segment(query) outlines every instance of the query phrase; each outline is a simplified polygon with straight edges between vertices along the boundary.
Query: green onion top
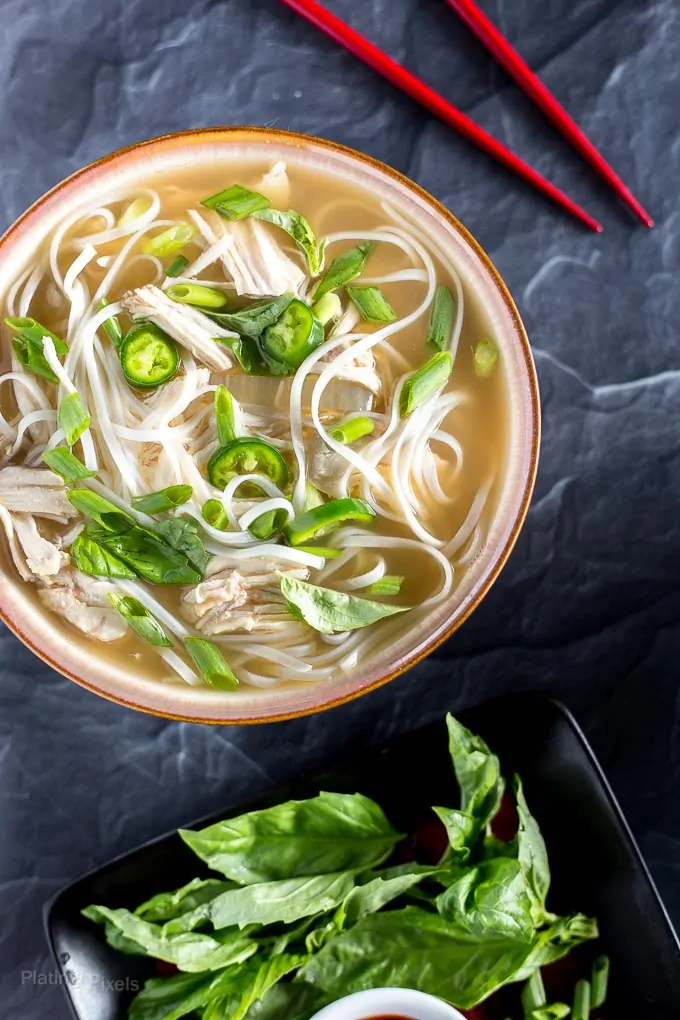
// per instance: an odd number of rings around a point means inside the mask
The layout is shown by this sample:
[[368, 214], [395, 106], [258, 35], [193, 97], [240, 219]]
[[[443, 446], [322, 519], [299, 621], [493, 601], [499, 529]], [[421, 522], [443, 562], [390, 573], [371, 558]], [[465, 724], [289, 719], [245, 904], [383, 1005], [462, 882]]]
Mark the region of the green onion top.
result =
[[400, 397], [400, 414], [403, 419], [424, 403], [446, 384], [451, 374], [452, 368], [452, 358], [450, 352], [446, 351], [436, 354], [410, 377], [406, 381], [402, 389]]
[[473, 363], [475, 374], [480, 377], [487, 377], [492, 373], [498, 358], [498, 348], [495, 342], [489, 338], [484, 338], [478, 342], [474, 350]]
[[219, 310], [225, 308], [228, 304], [228, 299], [223, 291], [198, 284], [174, 284], [167, 288], [166, 293], [172, 300], [204, 309]]
[[346, 292], [358, 310], [364, 320], [373, 323], [388, 323], [397, 320], [397, 314], [377, 286], [346, 286]]
[[222, 447], [237, 438], [236, 415], [236, 408], [234, 398], [226, 386], [218, 385], [215, 394], [214, 403], [219, 443]]
[[201, 205], [216, 211], [226, 219], [231, 221], [246, 218], [254, 213], [268, 208], [270, 204], [269, 199], [258, 193], [236, 184], [202, 201]]
[[346, 445], [351, 443], [370, 434], [374, 431], [375, 425], [374, 421], [366, 416], [361, 415], [349, 418], [328, 429], [329, 436], [338, 442]]
[[185, 256], [180, 254], [170, 263], [166, 270], [166, 276], [172, 278], [176, 277], [181, 275], [184, 269], [189, 265], [189, 261]]
[[219, 499], [211, 498], [205, 502], [202, 508], [202, 516], [206, 523], [219, 530], [226, 530], [228, 526], [229, 522], [227, 514], [223, 504]]
[[430, 314], [426, 338], [426, 343], [434, 346], [443, 351], [450, 348], [453, 324], [455, 305], [453, 294], [447, 286], [440, 284], [436, 288]]
[[[109, 338], [117, 349], [121, 346], [123, 339], [123, 332], [119, 322], [116, 316], [112, 316], [103, 322], [102, 325]], [[99, 308], [102, 309], [110, 304], [107, 298], [103, 297], [100, 302]]]
[[171, 647], [172, 643], [164, 628], [139, 600], [129, 595], [122, 595], [118, 593], [109, 593], [108, 597], [115, 608], [137, 634], [152, 645], [159, 647]]
[[180, 483], [146, 495], [132, 497], [132, 506], [139, 511], [151, 515], [172, 510], [189, 501], [193, 491], [192, 486]]
[[155, 256], [167, 256], [180, 250], [192, 241], [197, 231], [195, 227], [185, 222], [179, 222], [144, 242], [143, 252]]
[[78, 481], [94, 476], [95, 472], [89, 470], [71, 451], [61, 447], [43, 452], [41, 459], [52, 471], [61, 476], [64, 481], [70, 485]]
[[342, 312], [342, 304], [338, 295], [334, 292], [330, 292], [324, 294], [321, 298], [315, 301], [312, 307], [312, 310], [317, 319], [325, 326], [339, 318]]
[[186, 637], [185, 642], [186, 648], [207, 685], [218, 690], [229, 691], [234, 691], [238, 689], [238, 680], [224, 658], [218, 646], [210, 641], [196, 637]]
[[47, 337], [52, 338], [57, 356], [62, 356], [68, 353], [68, 347], [65, 342], [36, 320], [30, 317], [12, 317], [4, 320], [13, 332], [12, 344], [15, 355], [23, 367], [34, 374], [55, 384], [59, 383], [58, 377], [45, 357], [43, 350], [43, 340]]
[[399, 594], [404, 580], [404, 576], [386, 574], [379, 580], [373, 583], [366, 589], [366, 593], [372, 595], [388, 595], [390, 596]]
[[78, 394], [74, 392], [60, 402], [58, 410], [58, 422], [63, 431], [68, 445], [72, 447], [77, 441], [90, 424], [90, 417]]

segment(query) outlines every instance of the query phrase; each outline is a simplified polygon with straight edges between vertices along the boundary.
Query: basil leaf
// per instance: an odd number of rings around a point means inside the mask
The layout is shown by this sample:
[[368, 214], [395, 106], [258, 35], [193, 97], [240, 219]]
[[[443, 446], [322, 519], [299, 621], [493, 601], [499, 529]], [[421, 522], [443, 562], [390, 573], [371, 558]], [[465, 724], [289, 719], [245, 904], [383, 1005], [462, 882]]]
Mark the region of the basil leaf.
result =
[[372, 248], [372, 242], [364, 242], [335, 258], [330, 267], [318, 285], [313, 296], [313, 301], [317, 301], [326, 294], [344, 285], [359, 275], [363, 270]]
[[408, 907], [402, 910], [373, 914], [363, 918], [354, 926], [330, 941], [300, 969], [297, 980], [306, 981], [332, 998], [370, 987], [407, 987], [437, 996], [463, 1009], [470, 1008], [514, 977], [530, 953], [531, 943], [509, 939], [474, 939], [441, 917], [416, 907]]
[[146, 952], [141, 946], [124, 935], [113, 925], [107, 922], [104, 927], [106, 941], [111, 947], [117, 951], [127, 955], [138, 956], [147, 956]]
[[435, 346], [442, 351], [448, 351], [451, 343], [455, 305], [455, 301], [451, 290], [445, 285], [439, 284], [436, 288], [430, 313], [426, 337], [426, 344]]
[[531, 814], [525, 799], [520, 777], [514, 776], [514, 785], [519, 821], [519, 826], [516, 839], [518, 860], [523, 873], [530, 902], [534, 926], [539, 927], [548, 922], [555, 920], [555, 916], [546, 912], [545, 903], [550, 885], [550, 871], [546, 846], [535, 818]]
[[162, 626], [140, 601], [132, 596], [109, 592], [108, 597], [115, 608], [137, 634], [149, 643], [158, 647], [172, 647], [172, 642]]
[[255, 218], [269, 222], [282, 229], [292, 237], [301, 253], [305, 256], [310, 275], [315, 277], [322, 271], [324, 263], [324, 256], [326, 243], [325, 239], [318, 243], [309, 223], [302, 215], [293, 210], [284, 211], [268, 208], [252, 213]]
[[[247, 1020], [308, 1020], [327, 1002], [318, 991], [307, 984], [303, 984], [286, 982], [277, 984], [270, 988], [259, 1002], [255, 1002], [251, 1007], [247, 1015]], [[156, 1018], [137, 1018], [131, 1017], [130, 1020], [156, 1020]]]
[[195, 568], [181, 552], [175, 550], [160, 534], [134, 525], [130, 526], [125, 530], [115, 531], [105, 529], [111, 526], [111, 515], [105, 514], [103, 518], [105, 527], [96, 533], [97, 539], [104, 548], [136, 571], [138, 576], [153, 584], [196, 584], [202, 579], [203, 573]]
[[259, 193], [250, 190], [236, 184], [202, 201], [201, 206], [213, 209], [226, 219], [231, 221], [243, 219], [259, 211], [267, 208], [270, 204], [269, 199]]
[[209, 557], [195, 521], [187, 517], [177, 517], [172, 519], [158, 522], [154, 525], [154, 533], [159, 536], [174, 549], [185, 557], [191, 565], [201, 576], [199, 580], [204, 576]]
[[575, 947], [598, 937], [598, 926], [596, 920], [579, 913], [558, 918], [547, 928], [537, 934], [532, 949], [523, 966], [513, 978], [513, 981], [523, 981], [529, 979], [536, 968], [545, 966], [568, 955]]
[[280, 588], [292, 615], [322, 633], [332, 633], [358, 629], [372, 624], [384, 618], [408, 611], [409, 607], [391, 606], [293, 579], [280, 574]]
[[180, 836], [209, 867], [242, 884], [252, 884], [350, 870], [366, 869], [379, 864], [389, 856], [400, 836], [390, 824], [378, 804], [358, 794], [323, 793], [307, 801], [292, 801], [215, 824], [199, 832], [179, 830]]
[[59, 403], [58, 416], [58, 423], [63, 431], [68, 446], [72, 447], [77, 441], [90, 424], [90, 418], [78, 394], [73, 392]]
[[534, 931], [530, 901], [526, 888], [523, 870], [518, 861], [502, 857], [480, 863], [474, 868], [467, 869], [449, 885], [436, 901], [439, 913], [464, 934], [482, 940], [491, 940], [501, 937], [530, 942]]
[[210, 317], [226, 328], [232, 329], [241, 335], [254, 339], [258, 338], [264, 330], [277, 321], [295, 297], [291, 292], [271, 300], [257, 303], [233, 313], [212, 313]]
[[373, 323], [388, 323], [396, 320], [398, 315], [377, 286], [346, 286], [346, 292], [364, 320]]
[[197, 667], [206, 684], [215, 689], [230, 691], [238, 690], [239, 682], [224, 658], [218, 646], [208, 640], [196, 637], [186, 637], [185, 642], [186, 648]]
[[187, 502], [191, 498], [193, 490], [191, 485], [174, 485], [146, 495], [132, 497], [132, 506], [141, 512], [151, 515], [172, 510]]
[[137, 907], [134, 913], [138, 916], [150, 922], [165, 922], [179, 917], [210, 901], [222, 893], [233, 887], [233, 883], [217, 879], [202, 879], [196, 878], [180, 888], [171, 892], [166, 892], [155, 895]]
[[233, 974], [231, 985], [223, 1003], [223, 1011], [216, 1016], [227, 1017], [231, 1020], [242, 1020], [247, 1014], [250, 1018], [250, 1008], [262, 999], [269, 990], [278, 984], [281, 979], [298, 968], [307, 958], [306, 956], [287, 954], [282, 954], [258, 964], [256, 960], [250, 961]]
[[89, 470], [71, 451], [60, 446], [42, 453], [41, 459], [51, 470], [62, 477], [65, 482], [69, 484], [95, 476], [95, 472]]
[[177, 1020], [200, 1009], [208, 1003], [214, 994], [214, 988], [223, 976], [222, 971], [216, 975], [210, 972], [206, 974], [178, 974], [171, 977], [153, 978], [147, 981], [142, 989], [134, 998], [128, 1009], [128, 1020]]
[[438, 873], [439, 869], [415, 864], [387, 870], [364, 884], [355, 886], [344, 901], [335, 916], [335, 923], [338, 929], [351, 927], [362, 917], [379, 911], [386, 905], [426, 879]]
[[86, 529], [75, 540], [70, 550], [70, 556], [77, 569], [88, 575], [134, 580], [138, 577], [137, 573], [120, 559], [106, 550]]

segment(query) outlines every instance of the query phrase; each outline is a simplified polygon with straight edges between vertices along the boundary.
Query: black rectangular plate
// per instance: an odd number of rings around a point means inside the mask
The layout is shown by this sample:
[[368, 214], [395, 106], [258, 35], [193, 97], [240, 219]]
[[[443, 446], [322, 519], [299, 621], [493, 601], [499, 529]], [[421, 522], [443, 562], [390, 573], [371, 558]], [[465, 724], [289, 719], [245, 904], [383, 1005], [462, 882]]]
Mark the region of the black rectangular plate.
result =
[[[520, 773], [530, 807], [538, 820], [547, 843], [553, 877], [549, 905], [556, 912], [582, 911], [598, 917], [601, 933], [599, 948], [610, 956], [612, 966], [607, 1016], [640, 1020], [677, 1020], [680, 1015], [680, 945], [657, 891], [616, 800], [588, 744], [571, 715], [558, 703], [534, 695], [518, 695], [491, 702], [464, 713], [461, 718], [473, 731], [481, 734], [501, 759], [505, 773]], [[100, 930], [79, 914], [90, 902], [132, 908], [153, 894], [180, 886], [203, 870], [180, 838], [173, 832], [116, 859], [76, 881], [56, 895], [45, 908], [46, 930], [76, 1020], [122, 1020], [135, 989], [158, 971], [153, 961], [120, 955], [105, 945]], [[321, 790], [363, 793], [377, 800], [395, 825], [408, 832], [428, 818], [431, 804], [455, 805], [457, 793], [448, 752], [444, 720], [397, 739], [390, 747], [371, 749], [318, 776], [304, 777], [252, 804], [228, 805], [217, 814], [190, 824], [199, 828], [225, 817], [289, 799], [311, 797]], [[475, 1011], [474, 1017], [494, 1017], [493, 998], [489, 1009]]]

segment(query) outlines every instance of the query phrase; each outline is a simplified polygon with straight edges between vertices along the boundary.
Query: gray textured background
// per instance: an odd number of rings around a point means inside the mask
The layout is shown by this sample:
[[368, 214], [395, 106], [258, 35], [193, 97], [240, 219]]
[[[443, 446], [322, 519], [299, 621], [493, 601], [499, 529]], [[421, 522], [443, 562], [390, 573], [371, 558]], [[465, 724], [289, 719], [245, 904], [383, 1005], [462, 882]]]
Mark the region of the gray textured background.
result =
[[532, 339], [542, 385], [545, 431], [538, 487], [526, 528], [503, 576], [476, 615], [433, 658], [386, 688], [331, 714], [267, 728], [213, 729], [147, 718], [103, 701], [49, 671], [7, 632], [0, 633], [0, 996], [6, 1017], [64, 1020], [68, 1013], [59, 988], [21, 983], [21, 970], [51, 970], [40, 921], [43, 900], [86, 869], [188, 819], [264, 789], [301, 770], [501, 692], [530, 687], [562, 697], [582, 722], [622, 802], [676, 923], [680, 922], [680, 722], [677, 684], [680, 653], [680, 485], [678, 356], [680, 223], [680, 77], [680, 7], [676, 0], [485, 0], [482, 4], [650, 208], [659, 225], [651, 232], [639, 227], [494, 64], [441, 0], [324, 0], [328, 5], [449, 97], [605, 222], [604, 236], [591, 234], [500, 169], [273, 0], [2, 0], [3, 30], [0, 39], [0, 218], [3, 227], [57, 180], [110, 150], [159, 133], [203, 125], [268, 124], [322, 135], [359, 148], [406, 172], [451, 208], [487, 249], [515, 295]]

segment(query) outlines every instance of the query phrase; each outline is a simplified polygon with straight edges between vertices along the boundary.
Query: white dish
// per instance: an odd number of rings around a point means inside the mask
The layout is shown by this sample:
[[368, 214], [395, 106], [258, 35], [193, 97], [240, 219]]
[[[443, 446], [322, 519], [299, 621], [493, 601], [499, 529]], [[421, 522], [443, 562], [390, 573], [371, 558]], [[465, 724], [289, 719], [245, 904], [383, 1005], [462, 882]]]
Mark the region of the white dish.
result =
[[382, 988], [353, 993], [325, 1007], [314, 1016], [313, 1020], [368, 1020], [372, 1018], [378, 1020], [382, 1017], [398, 1017], [407, 1020], [466, 1020], [459, 1011], [442, 1000], [435, 997], [415, 990], [398, 988]]

